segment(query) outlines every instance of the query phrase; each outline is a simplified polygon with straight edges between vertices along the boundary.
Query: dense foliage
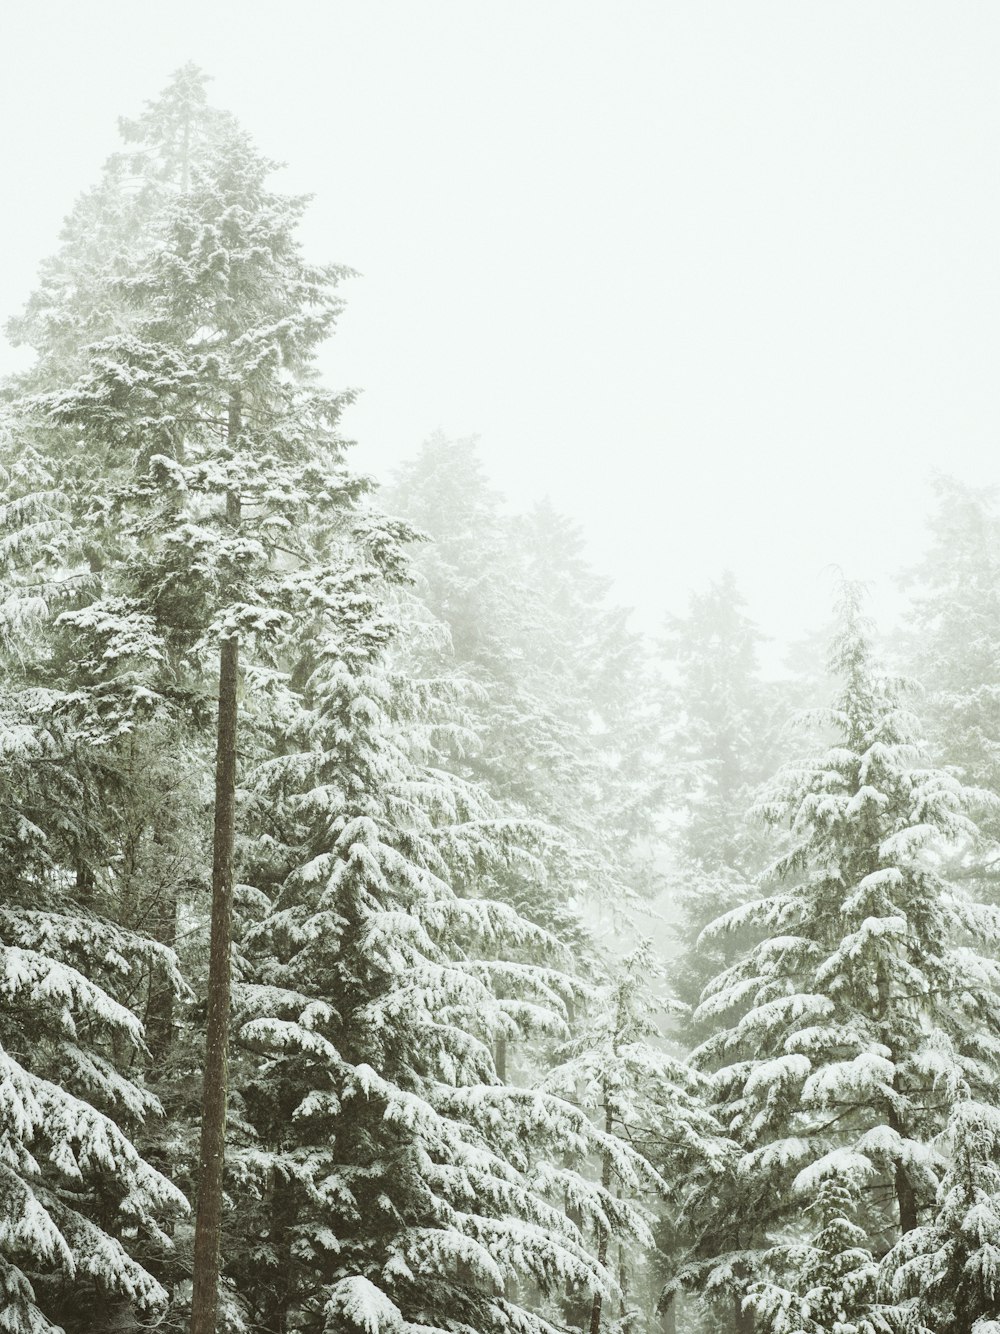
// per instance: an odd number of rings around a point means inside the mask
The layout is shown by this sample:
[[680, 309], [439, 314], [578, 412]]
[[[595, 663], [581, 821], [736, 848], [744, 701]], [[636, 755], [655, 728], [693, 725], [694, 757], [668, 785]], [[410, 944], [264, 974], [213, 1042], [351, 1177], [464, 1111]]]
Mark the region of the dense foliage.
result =
[[[320, 385], [315, 356], [336, 325], [345, 269], [310, 262], [296, 234], [306, 203], [273, 187], [273, 170], [189, 66], [122, 132], [125, 145], [79, 202], [10, 335], [35, 354], [0, 396], [0, 847], [0, 1329], [16, 1334], [187, 1327], [205, 1269], [190, 1217], [203, 1202], [209, 1105], [227, 1107], [216, 1328], [238, 1334], [548, 1334], [555, 1330], [757, 1330], [764, 1334], [986, 1334], [1000, 1327], [1000, 914], [994, 904], [998, 815], [997, 522], [988, 499], [945, 482], [899, 653], [925, 693], [881, 669], [857, 588], [846, 586], [828, 669], [837, 691], [800, 759], [788, 724], [811, 685], [764, 678], [759, 638], [730, 575], [697, 594], [651, 649], [588, 562], [581, 533], [547, 502], [516, 514], [491, 487], [474, 442], [432, 437], [384, 489], [353, 469], [339, 423], [351, 397]], [[224, 761], [231, 765], [231, 847], [220, 834]], [[220, 1007], [229, 1025], [221, 1065], [207, 1060]]]

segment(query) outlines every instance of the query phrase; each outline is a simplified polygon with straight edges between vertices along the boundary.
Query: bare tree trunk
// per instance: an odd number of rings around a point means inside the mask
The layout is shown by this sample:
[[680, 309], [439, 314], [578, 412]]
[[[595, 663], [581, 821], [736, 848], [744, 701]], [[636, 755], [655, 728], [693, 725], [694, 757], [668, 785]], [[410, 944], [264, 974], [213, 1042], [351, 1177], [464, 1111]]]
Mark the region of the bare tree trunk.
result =
[[897, 1161], [895, 1168], [895, 1179], [894, 1184], [898, 1207], [900, 1234], [904, 1235], [917, 1227], [918, 1221], [916, 1195], [913, 1187], [909, 1180], [901, 1163]]
[[507, 1079], [507, 1039], [501, 1038], [496, 1040], [494, 1054], [496, 1074], [501, 1081], [506, 1083]]
[[[590, 1324], [590, 1334], [599, 1334], [603, 1301], [602, 1296], [599, 1292], [594, 1294]], [[598, 1262], [602, 1267], [606, 1265], [609, 1238], [607, 1231], [602, 1229], [599, 1235], [597, 1257]], [[609, 1153], [604, 1153], [602, 1160], [602, 1185], [606, 1191], [610, 1188], [611, 1174], [611, 1159]], [[610, 1105], [605, 1100], [605, 1132], [610, 1135], [612, 1131], [613, 1123]]]
[[[902, 1236], [916, 1228], [918, 1224], [917, 1201], [915, 1191], [900, 1160], [896, 1160], [894, 1167], [894, 1188], [898, 1209], [900, 1235]], [[894, 1109], [889, 1107], [887, 1117], [888, 1125], [899, 1134], [905, 1133], [903, 1126]], [[898, 1074], [893, 1085], [898, 1091]]]
[[228, 1067], [228, 1038], [231, 983], [231, 958], [235, 805], [238, 641], [235, 636], [223, 641], [220, 657], [219, 711], [213, 858], [211, 933], [198, 1199], [194, 1251], [191, 1334], [215, 1334], [218, 1298]]
[[[221, 1264], [221, 1235], [228, 1079], [228, 1046], [231, 988], [231, 954], [233, 909], [238, 670], [239, 642], [235, 633], [221, 643], [213, 852], [212, 905], [206, 1037], [197, 1214], [194, 1247], [191, 1334], [216, 1334]], [[241, 430], [240, 396], [233, 394], [229, 411], [229, 439], [235, 442]], [[231, 491], [227, 496], [227, 521], [235, 529], [240, 522], [240, 498]]]

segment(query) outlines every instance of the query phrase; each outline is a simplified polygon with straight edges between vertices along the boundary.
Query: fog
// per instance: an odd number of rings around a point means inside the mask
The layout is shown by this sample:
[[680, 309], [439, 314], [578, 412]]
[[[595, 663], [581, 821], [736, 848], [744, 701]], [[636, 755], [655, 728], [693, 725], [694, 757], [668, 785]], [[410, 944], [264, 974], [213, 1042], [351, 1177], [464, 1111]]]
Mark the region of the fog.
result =
[[[684, 1334], [825, 1330], [1000, 1331], [1000, 518], [997, 481], [1000, 11], [984, 5], [605, 0], [53, 3], [8, 14], [0, 58], [4, 208], [0, 320], [39, 356], [0, 340], [0, 1325], [16, 1334], [133, 1330]], [[921, 564], [906, 604], [899, 575]]]
[[[520, 506], [546, 494], [585, 528], [593, 558], [648, 628], [724, 567], [733, 568], [764, 631], [783, 641], [828, 615], [832, 565], [875, 582], [875, 607], [885, 619], [894, 609], [893, 572], [917, 557], [935, 469], [987, 484], [997, 477], [1000, 192], [998, 186], [1000, 11], [987, 4], [628, 3], [341, 0], [330, 3], [45, 3], [8, 7], [2, 55], [4, 222], [0, 266], [0, 317], [17, 311], [71, 204], [116, 146], [116, 117], [133, 114], [189, 59], [213, 75], [212, 101], [233, 111], [269, 154], [288, 163], [285, 183], [315, 196], [305, 227], [311, 254], [358, 270], [324, 368], [330, 383], [364, 390], [346, 421], [362, 468], [384, 477], [432, 431], [478, 436], [493, 479]], [[0, 371], [20, 365], [18, 352], [2, 345]]]

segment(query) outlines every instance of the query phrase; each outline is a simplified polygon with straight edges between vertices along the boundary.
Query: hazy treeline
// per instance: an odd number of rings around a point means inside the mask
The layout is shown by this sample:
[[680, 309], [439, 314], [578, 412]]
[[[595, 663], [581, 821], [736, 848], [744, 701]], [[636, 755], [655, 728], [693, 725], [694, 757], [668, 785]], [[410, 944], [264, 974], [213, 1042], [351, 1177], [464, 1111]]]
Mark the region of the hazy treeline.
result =
[[10, 335], [35, 356], [0, 396], [2, 599], [0, 603], [0, 1327], [15, 1334], [189, 1327], [274, 1334], [541, 1334], [552, 1329], [977, 1334], [1000, 1330], [1000, 593], [1000, 521], [989, 497], [941, 481], [925, 562], [905, 575], [911, 595], [905, 627], [877, 648], [858, 585], [840, 588], [828, 645], [807, 642], [779, 681], [761, 673], [758, 636], [731, 575], [697, 592], [654, 642], [637, 635], [588, 561], [580, 532], [548, 503], [514, 514], [492, 488], [472, 442], [433, 437], [382, 487], [355, 471], [339, 423], [350, 398], [318, 383], [314, 356], [337, 323], [341, 269], [310, 264], [295, 237], [305, 203], [273, 188], [271, 167], [189, 66], [122, 133], [123, 145], [76, 207]]

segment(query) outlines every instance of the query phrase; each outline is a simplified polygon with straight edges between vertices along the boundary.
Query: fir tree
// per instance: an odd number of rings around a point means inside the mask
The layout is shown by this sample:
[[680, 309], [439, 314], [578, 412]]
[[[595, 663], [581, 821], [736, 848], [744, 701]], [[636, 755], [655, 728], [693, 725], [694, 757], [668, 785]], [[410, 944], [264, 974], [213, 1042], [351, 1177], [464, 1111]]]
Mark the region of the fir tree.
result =
[[[124, 147], [107, 159], [99, 181], [76, 201], [63, 225], [59, 250], [41, 263], [37, 285], [21, 313], [10, 320], [5, 331], [13, 345], [31, 348], [35, 361], [14, 383], [21, 392], [44, 391], [69, 383], [88, 367], [92, 347], [129, 329], [138, 314], [131, 281], [157, 243], [172, 201], [189, 189], [196, 161], [204, 159], [212, 146], [237, 129], [234, 118], [209, 106], [207, 98], [207, 77], [190, 63], [176, 72], [167, 88], [137, 118], [118, 121]], [[90, 477], [99, 478], [106, 458], [79, 461]]]
[[786, 884], [768, 897], [733, 911], [710, 929], [722, 932], [750, 924], [764, 937], [707, 987], [699, 1014], [726, 1022], [694, 1055], [700, 1065], [714, 1070], [720, 1115], [744, 1152], [735, 1181], [743, 1200], [711, 1233], [708, 1244], [733, 1275], [752, 1273], [764, 1236], [780, 1234], [792, 1211], [791, 1189], [813, 1191], [834, 1170], [870, 1174], [861, 1224], [876, 1257], [928, 1215], [944, 1164], [933, 1143], [962, 1089], [993, 1097], [997, 1086], [998, 975], [992, 952], [996, 934], [995, 914], [974, 904], [937, 870], [937, 849], [973, 843], [977, 832], [966, 811], [978, 798], [948, 774], [923, 765], [915, 724], [903, 703], [899, 686], [876, 671], [857, 590], [848, 587], [832, 659], [842, 690], [828, 720], [837, 741], [822, 757], [786, 769], [761, 807], [765, 818], [790, 829], [790, 842], [773, 871]]
[[[53, 377], [73, 365], [77, 379], [22, 401], [17, 409], [45, 448], [46, 469], [66, 490], [54, 504], [62, 524], [56, 559], [63, 574], [76, 557], [81, 576], [57, 626], [76, 638], [78, 670], [88, 683], [77, 694], [98, 740], [124, 734], [149, 716], [204, 717], [211, 653], [219, 653], [213, 919], [195, 1301], [197, 1329], [214, 1327], [225, 1100], [240, 643], [252, 657], [289, 617], [311, 615], [301, 573], [336, 543], [337, 514], [352, 510], [364, 486], [345, 472], [335, 425], [344, 400], [307, 383], [311, 357], [340, 311], [333, 289], [342, 271], [306, 264], [293, 234], [304, 202], [276, 194], [266, 186], [272, 165], [260, 157], [232, 120], [206, 108], [200, 79], [190, 69], [179, 72], [167, 93], [127, 130], [134, 145], [128, 160], [148, 185], [140, 237], [131, 236], [127, 260], [86, 275], [92, 304], [102, 280], [108, 307], [125, 314], [107, 322], [111, 331], [88, 347], [82, 365], [51, 352]], [[122, 179], [117, 158], [104, 178], [106, 194]], [[62, 273], [80, 259], [78, 239], [71, 237]], [[43, 339], [53, 326], [35, 311], [29, 324]], [[359, 517], [377, 543], [377, 526]], [[79, 467], [81, 445], [90, 464]]]
[[760, 1334], [893, 1334], [906, 1328], [903, 1312], [880, 1300], [879, 1266], [871, 1250], [866, 1232], [856, 1223], [860, 1187], [855, 1175], [833, 1171], [822, 1179], [806, 1210], [816, 1216], [818, 1226], [808, 1241], [776, 1247], [762, 1254], [761, 1265], [767, 1277], [751, 1287], [743, 1305], [754, 1313]]
[[[592, 1124], [583, 1111], [550, 1094], [503, 1085], [492, 1061], [497, 1040], [565, 1032], [567, 1003], [576, 986], [562, 970], [559, 942], [502, 903], [453, 892], [451, 872], [510, 856], [502, 814], [476, 786], [418, 764], [406, 720], [422, 707], [418, 693], [387, 673], [385, 655], [395, 629], [380, 606], [377, 570], [345, 579], [310, 641], [297, 709], [287, 714], [285, 753], [266, 761], [259, 774], [261, 809], [273, 813], [260, 867], [275, 885], [272, 903], [246, 937], [247, 977], [241, 1041], [266, 1054], [265, 1063], [243, 1091], [253, 1132], [242, 1159], [260, 1197], [236, 1286], [247, 1293], [257, 1327], [314, 1329], [411, 1323], [440, 1330], [540, 1330], [548, 1328], [537, 1298], [571, 1283], [612, 1294], [616, 1283], [585, 1245], [585, 1229], [649, 1243], [642, 1212], [554, 1158], [607, 1154], [630, 1191], [656, 1176], [642, 1157]], [[524, 951], [551, 958], [548, 967], [515, 961]]]
[[[973, 490], [943, 477], [936, 482], [937, 508], [930, 521], [930, 543], [923, 561], [905, 577], [912, 600], [909, 629], [902, 646], [911, 669], [925, 688], [928, 731], [940, 756], [967, 783], [1000, 796], [1000, 594], [1000, 524], [992, 494]], [[978, 860], [961, 868], [961, 873], [972, 876], [996, 898], [996, 849], [986, 844]], [[995, 844], [1000, 828], [995, 802], [978, 811], [981, 826]]]
[[884, 1269], [891, 1278], [893, 1292], [912, 1318], [911, 1329], [926, 1334], [995, 1334], [1000, 1328], [1000, 1117], [995, 1107], [965, 1099], [957, 1104], [948, 1126], [949, 1167], [940, 1185], [936, 1213], [928, 1223], [909, 1232], [885, 1258]]
[[[650, 941], [643, 941], [612, 969], [608, 980], [594, 990], [558, 1065], [545, 1076], [543, 1085], [584, 1106], [606, 1134], [617, 1136], [658, 1166], [658, 1194], [669, 1203], [675, 1219], [683, 1211], [684, 1195], [697, 1177], [702, 1184], [720, 1174], [729, 1149], [707, 1107], [707, 1084], [689, 1065], [670, 1054], [662, 1030], [667, 1014], [678, 1007], [655, 992], [663, 991], [664, 976]], [[642, 1271], [644, 1256], [620, 1248], [616, 1263], [624, 1298], [629, 1296], [629, 1280]], [[620, 1191], [609, 1153], [603, 1154], [600, 1165], [602, 1186]], [[593, 1296], [588, 1324], [591, 1334], [598, 1334], [602, 1322], [603, 1294]], [[606, 1230], [598, 1236], [597, 1256], [601, 1263], [608, 1263], [610, 1238]], [[623, 1299], [620, 1317], [634, 1326], [640, 1317]], [[648, 1274], [642, 1276], [647, 1290], [651, 1286]]]
[[678, 916], [675, 926], [681, 948], [673, 976], [675, 991], [686, 1003], [695, 1004], [706, 982], [735, 956], [739, 943], [735, 937], [719, 940], [700, 939], [704, 927], [722, 913], [753, 897], [752, 881], [765, 865], [766, 854], [759, 833], [747, 817], [757, 788], [772, 771], [776, 752], [773, 693], [761, 679], [758, 659], [761, 637], [748, 615], [732, 574], [726, 574], [702, 593], [692, 595], [687, 615], [669, 620], [661, 657], [665, 675], [662, 698], [668, 812], [667, 845], [673, 854], [670, 897]]

